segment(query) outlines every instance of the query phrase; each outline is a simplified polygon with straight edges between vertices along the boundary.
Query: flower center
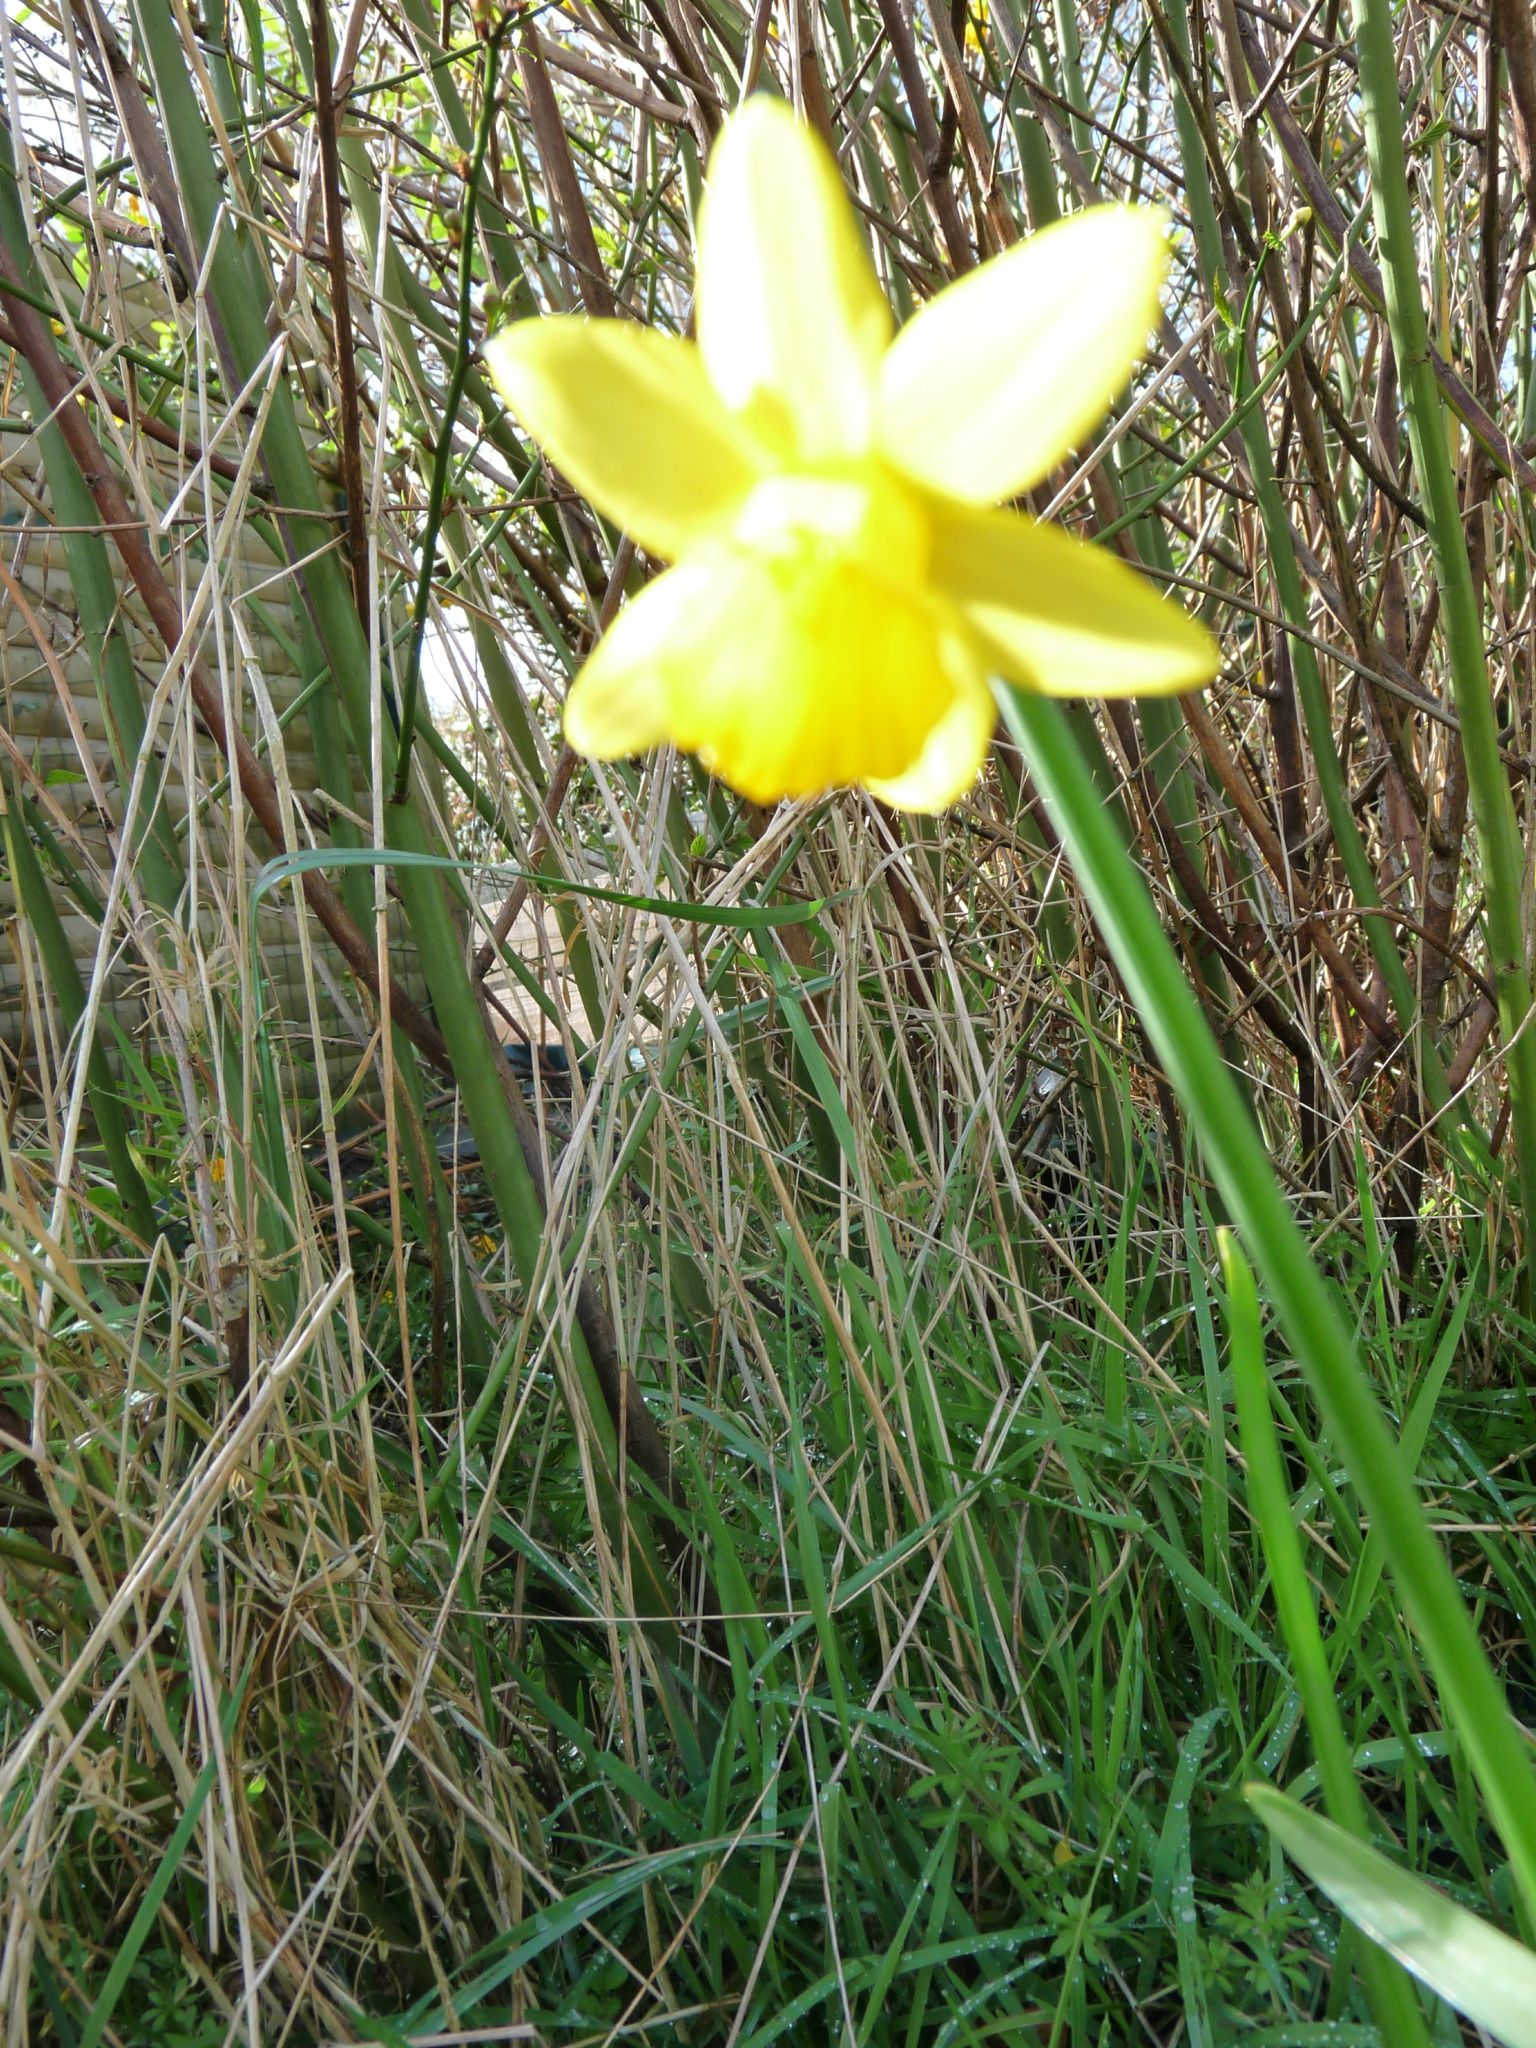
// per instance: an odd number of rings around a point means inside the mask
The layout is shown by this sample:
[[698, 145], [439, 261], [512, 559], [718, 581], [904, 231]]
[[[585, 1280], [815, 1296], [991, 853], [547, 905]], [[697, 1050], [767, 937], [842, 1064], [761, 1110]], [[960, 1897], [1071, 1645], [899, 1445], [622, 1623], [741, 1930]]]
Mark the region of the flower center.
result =
[[848, 471], [786, 471], [766, 477], [752, 489], [732, 525], [731, 540], [754, 553], [804, 559], [807, 554], [858, 566], [888, 581], [907, 588], [926, 579], [930, 550], [928, 521], [916, 493], [884, 469], [870, 462]]

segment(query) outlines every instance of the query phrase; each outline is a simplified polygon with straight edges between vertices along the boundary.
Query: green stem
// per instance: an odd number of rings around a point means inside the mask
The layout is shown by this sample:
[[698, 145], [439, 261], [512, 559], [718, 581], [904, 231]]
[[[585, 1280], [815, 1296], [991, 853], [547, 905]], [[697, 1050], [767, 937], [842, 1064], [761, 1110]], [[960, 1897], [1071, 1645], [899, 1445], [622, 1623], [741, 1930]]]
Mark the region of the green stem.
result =
[[[1318, 1621], [1315, 1600], [1294, 1519], [1265, 1365], [1261, 1312], [1251, 1270], [1230, 1231], [1220, 1231], [1234, 1385], [1250, 1503], [1269, 1567], [1276, 1606], [1313, 1742], [1326, 1803], [1333, 1818], [1365, 1844], [1372, 1841], [1370, 1818], [1339, 1709], [1334, 1674]], [[1402, 1968], [1373, 1943], [1365, 1943], [1357, 1959], [1383, 2039], [1403, 2048], [1428, 2048], [1428, 2036], [1416, 1992]]]
[[430, 605], [438, 537], [443, 520], [452, 455], [454, 428], [470, 362], [475, 212], [480, 179], [496, 116], [496, 79], [501, 40], [515, 17], [508, 13], [487, 38], [481, 113], [465, 188], [458, 286], [458, 314], [453, 363], [436, 445], [421, 550], [421, 562], [412, 615], [406, 673], [402, 693], [398, 755], [391, 801], [398, 805], [406, 800], [425, 632]]
[[[1238, 428], [1265, 532], [1269, 563], [1288, 633], [1293, 675], [1329, 828], [1363, 922], [1364, 934], [1403, 1034], [1414, 1041], [1426, 1095], [1437, 1113], [1450, 1107], [1451, 1094], [1437, 1050], [1419, 1018], [1416, 994], [1387, 920], [1368, 914], [1382, 907], [1376, 875], [1357, 824], [1335, 742], [1328, 692], [1307, 629], [1309, 606], [1263, 417], [1240, 392], [1248, 347], [1247, 324], [1257, 269], [1244, 306], [1231, 421]], [[1232, 285], [1206, 170], [1205, 142], [1194, 110], [1181, 86], [1174, 91], [1174, 114], [1188, 175], [1199, 272], [1214, 297]], [[1253, 400], [1268, 392], [1347, 273], [1347, 251], [1341, 248], [1333, 273], [1278, 359], [1254, 386]], [[1193, 68], [1186, 0], [1167, 0], [1167, 23], [1186, 74]]]
[[[71, 1034], [77, 1031], [88, 1007], [86, 990], [58, 910], [16, 809], [9, 803], [0, 808], [0, 838], [15, 890], [18, 908], [32, 934], [63, 1019]], [[86, 1054], [89, 1102], [128, 1222], [145, 1244], [153, 1243], [158, 1231], [152, 1199], [134, 1158], [122, 1098], [115, 1087], [100, 1045], [93, 1039]]]
[[1352, 1338], [1295, 1222], [1178, 959], [1161, 927], [1150, 895], [1108, 816], [1057, 704], [1005, 690], [1001, 701], [1005, 719], [1031, 769], [1132, 999], [1183, 1104], [1221, 1194], [1265, 1282], [1282, 1327], [1314, 1390], [1327, 1425], [1391, 1562], [1405, 1609], [1424, 1646], [1447, 1711], [1509, 1852], [1514, 1880], [1528, 1909], [1536, 1912], [1536, 1814], [1531, 1761], [1444, 1553], [1420, 1513], [1415, 1487], [1360, 1364]]

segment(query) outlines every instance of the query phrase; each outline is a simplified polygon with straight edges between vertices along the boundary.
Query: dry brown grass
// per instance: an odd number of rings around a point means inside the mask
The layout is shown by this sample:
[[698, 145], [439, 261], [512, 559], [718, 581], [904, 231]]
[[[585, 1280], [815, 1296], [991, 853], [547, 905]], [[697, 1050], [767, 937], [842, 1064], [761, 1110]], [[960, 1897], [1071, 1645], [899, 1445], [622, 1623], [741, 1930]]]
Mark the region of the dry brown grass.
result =
[[[1050, 1884], [1101, 1844], [1069, 1784], [1083, 1707], [1144, 1632], [1186, 1667], [1210, 1614], [1129, 1544], [1159, 1485], [1184, 1502], [1237, 1611], [1256, 1565], [1219, 1561], [1214, 1499], [1228, 1472], [1186, 1269], [1205, 1196], [1171, 1103], [1010, 748], [944, 821], [896, 823], [855, 798], [758, 817], [673, 760], [574, 773], [557, 737], [561, 687], [638, 566], [519, 442], [469, 361], [427, 610], [432, 716], [411, 799], [424, 839], [471, 864], [437, 899], [499, 1037], [527, 1026], [565, 1056], [524, 1117], [547, 1218], [520, 1238], [482, 1175], [431, 1161], [459, 1117], [447, 1061], [399, 1001], [450, 1008], [389, 864], [328, 871], [365, 963], [346, 962], [289, 871], [256, 902], [275, 853], [386, 841], [389, 758], [459, 315], [465, 182], [489, 66], [480, 13], [365, 0], [329, 8], [336, 105], [317, 111], [297, 13], [143, 8], [80, 3], [5, 16], [0, 43], [14, 182], [0, 218], [12, 285], [32, 263], [47, 345], [152, 551], [183, 627], [168, 634], [45, 436], [24, 297], [0, 283], [0, 803], [39, 864], [3, 881], [0, 1335], [0, 2038], [270, 2041], [409, 2037], [754, 2040], [827, 1970], [796, 2039], [852, 2039], [885, 1948], [961, 1937], [902, 1920], [928, 1841], [891, 1818], [993, 1735], [1051, 1783], [1035, 1802], [994, 1795]], [[1162, 340], [1115, 432], [1045, 496], [1074, 529], [1106, 530], [1220, 630], [1224, 673], [1201, 702], [1082, 715], [1082, 731], [1280, 1165], [1330, 1253], [1398, 1328], [1428, 1330], [1443, 1280], [1505, 1224], [1468, 1216], [1461, 1172], [1501, 1141], [1502, 1089], [1458, 736], [1370, 251], [1351, 58], [1337, 6], [1201, 9], [1187, 56], [1178, 4], [1023, 11], [567, 2], [523, 15], [503, 46], [475, 232], [471, 316], [579, 307], [683, 327], [698, 163], [745, 81], [788, 91], [837, 142], [900, 308], [1056, 205], [1157, 197], [1180, 217]], [[1531, 62], [1513, 17], [1402, 10], [1404, 105], [1432, 309], [1516, 801], [1530, 837]], [[1081, 2013], [1050, 1971], [981, 2012], [1073, 2040], [1179, 2038], [1172, 1960], [1137, 1987], [1119, 1951]], [[975, 1787], [952, 1883], [978, 1941], [1019, 1906]], [[857, 2038], [930, 2040], [990, 1971], [943, 1957]], [[811, 923], [747, 934], [578, 893], [593, 882], [636, 900], [826, 903]], [[680, 1508], [658, 1506], [659, 1464], [615, 1507], [612, 1437], [648, 1420], [670, 1449]], [[260, 281], [267, 354], [242, 374], [237, 307], [201, 223]], [[311, 455], [316, 501], [285, 504], [268, 461], [289, 406]], [[357, 674], [330, 660], [338, 562], [369, 630]], [[1200, 1700], [1146, 1713], [1147, 1772], [1163, 1783]], [[228, 774], [193, 669], [251, 743], [256, 777]], [[1096, 1437], [1104, 1374], [1129, 1391], [1140, 1440], [1117, 1452]], [[117, 1097], [152, 1231], [102, 1144], [101, 1103]], [[130, 750], [103, 677], [112, 633], [145, 730]], [[838, 1901], [838, 1826], [884, 1845]], [[1072, 1630], [1113, 1609], [1107, 1661], [1085, 1676]], [[594, 1395], [589, 1355], [644, 1390], [638, 1411]], [[1501, 1301], [1483, 1330], [1491, 1378], [1508, 1377]], [[536, 908], [494, 945], [498, 909], [531, 883]], [[673, 1612], [659, 1613], [645, 1543], [666, 1558]]]

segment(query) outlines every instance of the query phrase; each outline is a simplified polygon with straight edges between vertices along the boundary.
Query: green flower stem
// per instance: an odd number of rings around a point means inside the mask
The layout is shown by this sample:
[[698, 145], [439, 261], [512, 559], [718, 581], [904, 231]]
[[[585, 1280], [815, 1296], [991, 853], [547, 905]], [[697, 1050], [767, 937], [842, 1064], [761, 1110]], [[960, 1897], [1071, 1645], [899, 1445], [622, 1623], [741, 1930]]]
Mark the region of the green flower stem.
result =
[[1445, 1556], [1420, 1514], [1415, 1488], [1332, 1298], [1280, 1191], [1265, 1152], [1156, 913], [1150, 893], [1106, 813], [1057, 704], [1006, 690], [1000, 694], [1004, 717], [1035, 778], [1122, 977], [1185, 1110], [1226, 1206], [1261, 1274], [1283, 1329], [1315, 1392], [1328, 1428], [1378, 1533], [1404, 1605], [1436, 1677], [1450, 1724], [1465, 1750], [1509, 1853], [1514, 1878], [1528, 1910], [1536, 1913], [1536, 1802], [1531, 1761]]
[[1479, 598], [1472, 575], [1418, 273], [1404, 155], [1393, 21], [1387, 0], [1355, 0], [1355, 40], [1386, 313], [1433, 552], [1453, 700], [1461, 728], [1470, 802], [1481, 850], [1485, 883], [1485, 927], [1503, 1042], [1526, 1242], [1527, 1288], [1536, 1283], [1536, 1035], [1525, 1029], [1532, 1006], [1532, 989], [1522, 913], [1526, 861], [1509, 785], [1499, 753], [1497, 721], [1487, 666]]
[[[1295, 1524], [1265, 1367], [1261, 1312], [1251, 1269], [1229, 1230], [1220, 1231], [1220, 1247], [1226, 1287], [1233, 1379], [1250, 1504], [1268, 1563], [1277, 1610], [1312, 1737], [1327, 1806], [1334, 1819], [1365, 1843], [1372, 1841], [1370, 1819], [1339, 1708], [1334, 1675], [1318, 1621], [1315, 1600]], [[1417, 1996], [1404, 1970], [1373, 1943], [1365, 1943], [1357, 1960], [1383, 2040], [1405, 2048], [1428, 2048], [1428, 2035]]]

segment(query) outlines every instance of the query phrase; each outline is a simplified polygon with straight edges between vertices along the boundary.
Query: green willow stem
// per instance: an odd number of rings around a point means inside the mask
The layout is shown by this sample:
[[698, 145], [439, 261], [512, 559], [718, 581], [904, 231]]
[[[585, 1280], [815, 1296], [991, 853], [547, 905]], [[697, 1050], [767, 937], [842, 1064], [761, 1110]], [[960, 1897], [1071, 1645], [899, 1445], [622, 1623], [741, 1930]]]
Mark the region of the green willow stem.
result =
[[[1285, 374], [1290, 362], [1303, 346], [1311, 330], [1336, 295], [1344, 279], [1344, 261], [1340, 258], [1291, 338], [1250, 390], [1243, 390], [1240, 376], [1234, 380], [1233, 409], [1218, 431], [1213, 433], [1164, 477], [1155, 490], [1137, 499], [1120, 517], [1095, 531], [1095, 538], [1102, 543], [1132, 525], [1166, 501], [1168, 493], [1226, 445], [1231, 428], [1253, 418], [1262, 418], [1258, 410]], [[1237, 330], [1240, 337], [1246, 336], [1248, 313], [1246, 305]]]
[[[1265, 426], [1252, 404], [1236, 396], [1229, 424], [1237, 427], [1265, 532], [1269, 564], [1287, 633], [1294, 681], [1322, 802], [1337, 852], [1363, 923], [1364, 937], [1385, 985], [1399, 1027], [1412, 1046], [1425, 1095], [1436, 1114], [1455, 1111], [1467, 1125], [1467, 1151], [1476, 1159], [1484, 1149], [1466, 1111], [1457, 1109], [1432, 1033], [1424, 1028], [1414, 986], [1386, 918], [1369, 914], [1383, 908], [1376, 873], [1360, 831], [1334, 737], [1329, 694], [1307, 629], [1310, 607]], [[1194, 110], [1181, 86], [1173, 91], [1173, 108], [1186, 170], [1199, 271], [1216, 302], [1237, 285], [1228, 267], [1206, 169], [1205, 142]], [[1167, 0], [1166, 21], [1186, 75], [1192, 67], [1187, 0]], [[1268, 391], [1323, 303], [1320, 293], [1316, 307], [1267, 374], [1254, 384], [1253, 399]], [[1346, 275], [1347, 247], [1323, 290], [1332, 295]]]
[[1423, 302], [1405, 165], [1393, 19], [1387, 0], [1355, 0], [1355, 43], [1386, 311], [1432, 547], [1453, 700], [1461, 727], [1469, 797], [1484, 865], [1486, 933], [1506, 1063], [1510, 1109], [1526, 1239], [1526, 1285], [1536, 1293], [1536, 1034], [1525, 1029], [1533, 1003], [1522, 912], [1525, 854], [1498, 742], [1498, 725], [1487, 666], [1479, 596], [1473, 579]]
[[1256, 1131], [1156, 913], [1149, 891], [1107, 814], [1057, 703], [1003, 690], [1002, 713], [1033, 774], [1130, 995], [1184, 1107], [1218, 1189], [1266, 1285], [1281, 1324], [1391, 1563], [1400, 1596], [1434, 1672], [1447, 1711], [1508, 1850], [1513, 1876], [1527, 1910], [1536, 1913], [1536, 1802], [1531, 1759], [1444, 1554], [1421, 1515], [1413, 1481], [1359, 1361], [1352, 1338], [1286, 1204]]
[[407, 797], [423, 648], [432, 589], [438, 537], [444, 517], [455, 424], [470, 364], [475, 215], [478, 190], [496, 115], [496, 80], [501, 41], [515, 17], [508, 13], [489, 35], [485, 47], [485, 73], [481, 111], [464, 193], [458, 288], [458, 319], [452, 368], [436, 445], [421, 550], [421, 563], [412, 614], [406, 674], [402, 691], [399, 744], [391, 802], [401, 805]]

